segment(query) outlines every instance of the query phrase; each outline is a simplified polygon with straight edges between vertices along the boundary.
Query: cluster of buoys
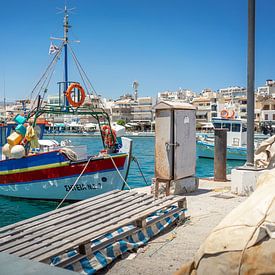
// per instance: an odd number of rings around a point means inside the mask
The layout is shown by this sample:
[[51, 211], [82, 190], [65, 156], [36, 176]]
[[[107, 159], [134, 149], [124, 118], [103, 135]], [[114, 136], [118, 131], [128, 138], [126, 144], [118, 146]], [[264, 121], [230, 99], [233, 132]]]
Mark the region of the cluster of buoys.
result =
[[101, 128], [101, 130], [104, 142], [107, 147], [111, 147], [115, 145], [116, 143], [116, 131], [109, 126], [110, 125], [103, 125]]
[[4, 155], [9, 158], [20, 158], [24, 156], [25, 154], [25, 148], [22, 142], [25, 136], [26, 132], [26, 128], [24, 125], [25, 121], [26, 123], [26, 118], [18, 114], [18, 115], [15, 116], [14, 120], [18, 125], [16, 126], [15, 131], [11, 133], [7, 138], [7, 142], [8, 143], [3, 146], [2, 151], [3, 155]]
[[221, 113], [221, 117], [223, 118], [230, 119], [234, 119], [235, 118], [235, 114], [234, 110], [231, 110], [229, 114], [229, 111], [225, 110], [222, 110]]

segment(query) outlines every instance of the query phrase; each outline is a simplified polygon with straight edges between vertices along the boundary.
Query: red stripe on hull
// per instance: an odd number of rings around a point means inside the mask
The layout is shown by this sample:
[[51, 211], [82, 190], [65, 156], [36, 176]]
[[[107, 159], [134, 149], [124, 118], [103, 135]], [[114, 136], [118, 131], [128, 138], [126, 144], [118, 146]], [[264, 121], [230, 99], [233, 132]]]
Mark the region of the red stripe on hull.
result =
[[[54, 168], [43, 169], [29, 172], [22, 172], [9, 175], [0, 175], [0, 185], [5, 184], [25, 182], [29, 182], [39, 180], [45, 180], [59, 178], [68, 177], [78, 175], [82, 172], [87, 162], [82, 162], [80, 163], [74, 163], [67, 166], [60, 167]], [[102, 171], [107, 170], [115, 169], [111, 159], [98, 159], [96, 160], [91, 160], [86, 169], [85, 170], [84, 175], [88, 173], [93, 173]], [[124, 165], [127, 156], [123, 156], [119, 157], [112, 158], [118, 168], [122, 168]]]

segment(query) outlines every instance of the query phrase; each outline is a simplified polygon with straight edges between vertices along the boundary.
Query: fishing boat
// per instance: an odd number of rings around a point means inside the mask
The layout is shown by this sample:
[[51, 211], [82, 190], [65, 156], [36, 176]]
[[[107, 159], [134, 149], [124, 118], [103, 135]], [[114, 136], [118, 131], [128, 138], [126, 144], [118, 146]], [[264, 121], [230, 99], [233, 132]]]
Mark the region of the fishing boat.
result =
[[[229, 118], [217, 117], [218, 118], [213, 118], [212, 122], [215, 129], [216, 128], [227, 129], [227, 153], [226, 157], [230, 160], [246, 160], [247, 152], [246, 146], [247, 140], [247, 126], [245, 120]], [[197, 138], [197, 156], [204, 158], [214, 158], [214, 137], [209, 137], [207, 134]]]
[[[112, 128], [109, 116], [100, 103], [91, 101], [87, 94], [93, 94], [94, 90], [91, 83], [79, 62], [71, 46], [72, 41], [68, 40], [69, 22], [68, 8], [64, 9], [64, 38], [54, 38], [61, 41], [59, 46], [50, 45], [53, 56], [50, 64], [36, 86], [32, 93], [37, 92], [35, 104], [25, 116], [20, 114], [14, 118], [14, 126], [3, 125], [1, 132], [7, 136], [7, 142], [3, 147], [4, 158], [0, 162], [0, 195], [31, 199], [62, 200], [81, 200], [116, 189], [124, 189], [129, 169], [131, 154], [132, 140], [122, 136]], [[92, 117], [99, 125], [102, 146], [97, 155], [88, 156], [86, 146], [73, 146], [69, 141], [57, 142], [43, 139], [43, 130], [39, 121], [51, 116], [63, 115]], [[64, 57], [64, 81], [58, 82], [59, 100], [56, 105], [49, 105], [43, 101], [45, 95], [56, 64], [61, 57], [62, 52]], [[74, 61], [84, 84], [77, 81], [69, 81], [68, 54], [70, 50]], [[35, 149], [32, 144], [36, 144]]]

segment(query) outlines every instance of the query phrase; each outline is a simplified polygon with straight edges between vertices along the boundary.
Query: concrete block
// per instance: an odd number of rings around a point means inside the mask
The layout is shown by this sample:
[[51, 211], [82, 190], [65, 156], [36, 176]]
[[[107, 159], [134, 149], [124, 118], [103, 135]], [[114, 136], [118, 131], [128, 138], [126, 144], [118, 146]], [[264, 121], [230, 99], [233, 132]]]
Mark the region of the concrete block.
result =
[[199, 181], [197, 177], [191, 176], [192, 177], [188, 177], [172, 181], [172, 183], [174, 186], [174, 193], [175, 195], [179, 195], [196, 191], [198, 189]]
[[266, 170], [256, 170], [246, 169], [248, 170], [242, 169], [232, 169], [231, 174], [231, 192], [238, 195], [243, 196], [248, 196], [254, 191], [256, 187], [256, 183], [259, 177], [262, 173], [266, 172]]

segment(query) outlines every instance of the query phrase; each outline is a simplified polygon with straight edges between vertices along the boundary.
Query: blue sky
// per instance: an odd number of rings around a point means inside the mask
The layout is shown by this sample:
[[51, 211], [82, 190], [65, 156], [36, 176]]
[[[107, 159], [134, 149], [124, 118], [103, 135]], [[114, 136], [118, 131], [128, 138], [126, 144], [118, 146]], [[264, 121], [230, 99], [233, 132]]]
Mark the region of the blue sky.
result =
[[[233, 85], [246, 86], [247, 42], [247, 0], [115, 0], [67, 0], [68, 7], [76, 7], [75, 14], [70, 14], [70, 22], [73, 27], [70, 33], [71, 39], [79, 39], [82, 43], [72, 45], [79, 60], [92, 81], [97, 92], [108, 98], [115, 98], [126, 92], [131, 92], [131, 85], [134, 80], [138, 80], [140, 84], [140, 96], [156, 96], [157, 92], [165, 90], [174, 90], [180, 87], [200, 92], [204, 88], [216, 89]], [[57, 0], [12, 0], [1, 2], [0, 34], [1, 38], [0, 65], [0, 100], [3, 99], [4, 78], [6, 88], [7, 100], [25, 98], [30, 92], [51, 59], [48, 53], [50, 43], [49, 36], [62, 36], [62, 14], [57, 14], [56, 7], [63, 7], [65, 2]], [[275, 23], [274, 19], [275, 7], [275, 0], [257, 0], [256, 45], [256, 86], [263, 85], [266, 79], [275, 79]], [[54, 74], [54, 82], [62, 79], [62, 62]], [[69, 73], [75, 81], [75, 70], [73, 66]], [[49, 94], [55, 94], [55, 86], [51, 84]]]

